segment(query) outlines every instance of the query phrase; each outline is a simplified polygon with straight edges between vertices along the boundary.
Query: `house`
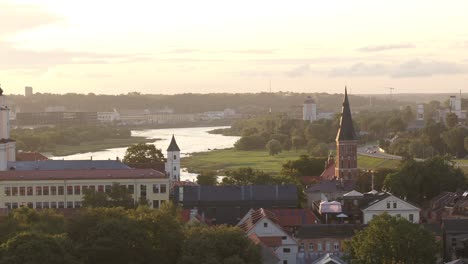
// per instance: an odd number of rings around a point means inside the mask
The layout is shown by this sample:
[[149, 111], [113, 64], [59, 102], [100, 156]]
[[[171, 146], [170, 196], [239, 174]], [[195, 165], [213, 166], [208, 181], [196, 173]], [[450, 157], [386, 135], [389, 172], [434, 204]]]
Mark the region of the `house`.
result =
[[449, 261], [457, 259], [461, 255], [461, 251], [465, 248], [466, 244], [464, 244], [468, 239], [468, 219], [445, 219], [442, 223], [444, 259], [445, 261]]
[[413, 223], [420, 223], [420, 208], [410, 203], [392, 195], [388, 193], [380, 193], [375, 195], [375, 199], [365, 208], [362, 210], [363, 214], [363, 223], [368, 224], [375, 216], [383, 213], [387, 213], [392, 216], [400, 216], [404, 218]]
[[289, 264], [296, 263], [296, 259], [298, 248], [296, 240], [279, 225], [276, 216], [271, 212], [262, 208], [254, 211], [250, 211], [241, 219], [237, 225], [240, 228], [250, 237], [251, 235], [255, 234], [261, 242], [274, 251], [279, 260], [278, 264]]
[[346, 262], [345, 262], [337, 256], [329, 253], [327, 253], [317, 260], [312, 263], [313, 264], [346, 264]]
[[297, 187], [292, 185], [258, 185], [236, 186], [204, 186], [200, 185], [194, 186], [174, 186], [174, 204], [179, 204], [185, 209], [192, 209], [197, 208], [199, 213], [204, 215], [211, 220], [213, 224], [223, 224], [236, 225], [242, 217], [248, 213], [250, 209], [256, 209], [263, 208], [267, 209], [282, 208], [297, 208], [298, 204]]
[[273, 249], [269, 247], [259, 239], [259, 237], [254, 233], [247, 237], [253, 242], [253, 243], [261, 247], [262, 263], [263, 264], [274, 264], [281, 263], [280, 260]]
[[342, 245], [344, 240], [350, 239], [361, 227], [359, 225], [341, 224], [321, 224], [319, 225], [305, 225], [300, 228], [295, 235], [295, 237], [298, 241], [299, 245], [298, 263], [313, 263], [325, 255], [330, 254], [340, 257], [344, 254]]

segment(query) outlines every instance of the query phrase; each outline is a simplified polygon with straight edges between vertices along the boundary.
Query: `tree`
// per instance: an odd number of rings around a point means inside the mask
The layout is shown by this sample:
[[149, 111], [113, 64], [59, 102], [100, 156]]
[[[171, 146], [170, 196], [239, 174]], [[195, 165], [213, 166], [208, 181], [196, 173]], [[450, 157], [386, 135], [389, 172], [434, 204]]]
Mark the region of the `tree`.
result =
[[312, 157], [305, 155], [301, 155], [299, 159], [295, 160], [290, 160], [282, 165], [282, 169], [281, 174], [291, 176], [319, 176], [323, 171], [326, 158], [318, 158]]
[[212, 186], [217, 184], [217, 173], [214, 171], [204, 171], [198, 175], [197, 178], [197, 183], [200, 185], [210, 185]]
[[327, 157], [328, 155], [329, 150], [328, 145], [324, 143], [319, 143], [321, 144], [318, 144], [313, 148], [311, 152], [310, 151], [311, 156], [318, 157]]
[[466, 151], [464, 147], [464, 140], [467, 135], [468, 137], [468, 130], [463, 127], [459, 126], [451, 129], [447, 131], [442, 134], [442, 138], [445, 143], [448, 147], [449, 149], [451, 154], [454, 155], [458, 158], [464, 158], [466, 154]]
[[267, 142], [269, 143], [266, 144], [266, 148], [268, 151], [270, 156], [273, 156], [277, 154], [281, 153], [282, 149], [281, 147], [281, 143], [277, 140], [275, 139], [273, 139]]
[[252, 135], [248, 136], [244, 136], [239, 139], [234, 145], [235, 149], [240, 150], [247, 150], [262, 149], [264, 148], [267, 141], [268, 140], [259, 135]]
[[165, 159], [160, 149], [157, 149], [154, 144], [139, 143], [131, 146], [128, 148], [124, 157], [123, 162], [131, 167], [136, 168], [159, 168], [164, 165]]
[[435, 156], [422, 162], [418, 162], [412, 159], [403, 160], [397, 171], [388, 175], [385, 179], [384, 184], [385, 188], [393, 194], [402, 198], [406, 198], [412, 202], [421, 203], [430, 199], [445, 191], [454, 191], [464, 188], [465, 184], [464, 174], [459, 168], [455, 168], [450, 160], [446, 157]]
[[114, 183], [107, 192], [99, 192], [95, 190], [89, 189], [84, 192], [83, 203], [83, 207], [117, 207], [132, 208], [135, 206], [135, 202], [132, 197], [132, 194], [128, 190], [125, 185], [121, 185], [118, 183]]
[[468, 153], [468, 136], [464, 138], [464, 145], [465, 151], [467, 151]]
[[293, 138], [292, 136], [291, 143], [292, 141], [292, 146], [296, 151], [304, 145], [304, 139], [302, 137], [298, 136], [294, 136]]
[[378, 191], [382, 191], [384, 186], [384, 182], [387, 175], [393, 173], [397, 172], [396, 171], [395, 169], [385, 168], [379, 168], [373, 171], [360, 171], [358, 177], [356, 184], [356, 187], [357, 191], [362, 192], [367, 192], [371, 190], [372, 188], [372, 175], [374, 175], [374, 190]]
[[351, 240], [345, 241], [344, 248], [348, 253], [352, 263], [372, 264], [379, 263], [385, 264], [404, 263], [419, 263], [423, 264], [428, 263], [435, 263], [438, 250], [434, 235], [419, 225], [411, 223], [405, 219], [400, 217], [392, 217], [386, 213], [377, 216], [370, 222], [368, 227], [354, 235]]
[[192, 264], [205, 263], [209, 264], [222, 263], [244, 264], [253, 263], [261, 263], [261, 254], [260, 247], [256, 245], [247, 237], [243, 231], [236, 227], [231, 227], [223, 226], [208, 227], [200, 226], [192, 227], [186, 230], [185, 234], [186, 238], [183, 244], [181, 257], [178, 264]]
[[406, 125], [402, 118], [398, 116], [394, 116], [387, 120], [387, 125], [390, 130], [394, 132], [404, 131], [406, 129]]
[[451, 113], [446, 114], [446, 119], [445, 117], [447, 127], [450, 128], [451, 128], [455, 127], [458, 123], [458, 117], [455, 113]]
[[55, 236], [39, 233], [32, 233], [24, 232], [16, 235], [0, 246], [0, 264], [32, 264], [39, 263], [62, 264], [74, 264], [81, 263], [72, 255], [73, 249], [70, 242], [63, 236]]

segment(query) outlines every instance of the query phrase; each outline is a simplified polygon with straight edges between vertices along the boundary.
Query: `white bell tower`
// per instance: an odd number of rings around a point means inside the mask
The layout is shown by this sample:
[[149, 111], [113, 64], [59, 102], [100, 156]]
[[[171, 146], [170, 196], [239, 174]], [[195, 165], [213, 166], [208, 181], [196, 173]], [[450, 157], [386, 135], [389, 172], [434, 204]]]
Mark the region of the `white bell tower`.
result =
[[173, 134], [171, 141], [167, 150], [167, 160], [165, 165], [165, 169], [168, 176], [171, 182], [180, 181], [180, 150], [176, 142], [174, 135]]
[[8, 107], [6, 103], [6, 98], [3, 94], [3, 91], [0, 86], [0, 171], [4, 171], [8, 169], [8, 162], [12, 162], [16, 161], [16, 141], [10, 138], [10, 130], [9, 113], [10, 109]]

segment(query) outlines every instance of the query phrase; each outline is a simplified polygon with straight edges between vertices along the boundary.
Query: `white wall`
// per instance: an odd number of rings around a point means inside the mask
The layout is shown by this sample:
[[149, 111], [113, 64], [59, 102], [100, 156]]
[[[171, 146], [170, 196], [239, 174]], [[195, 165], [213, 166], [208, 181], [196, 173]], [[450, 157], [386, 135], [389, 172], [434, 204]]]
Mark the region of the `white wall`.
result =
[[[400, 199], [393, 196], [391, 196], [363, 210], [364, 224], [368, 224], [372, 219], [376, 215], [382, 214], [386, 212], [387, 213], [392, 216], [397, 216], [399, 215], [404, 218], [410, 221], [410, 215], [413, 214], [413, 223], [419, 223], [420, 219], [420, 209]], [[390, 203], [390, 208], [387, 208], [387, 203]], [[394, 203], [396, 203], [396, 208], [394, 208]]]

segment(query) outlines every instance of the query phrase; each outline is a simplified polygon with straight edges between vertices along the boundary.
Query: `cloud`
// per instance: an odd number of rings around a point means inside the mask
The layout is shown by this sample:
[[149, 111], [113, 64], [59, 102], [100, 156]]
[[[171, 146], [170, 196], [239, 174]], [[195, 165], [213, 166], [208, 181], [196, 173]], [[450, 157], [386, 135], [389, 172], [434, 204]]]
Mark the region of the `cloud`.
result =
[[175, 54], [182, 54], [198, 52], [201, 50], [195, 49], [186, 49], [180, 48], [182, 49], [174, 49], [166, 52], [164, 53]]
[[358, 51], [365, 52], [376, 52], [389, 50], [402, 49], [407, 49], [414, 48], [416, 47], [412, 44], [391, 44], [387, 45], [379, 45], [369, 46], [363, 47], [358, 49]]
[[459, 74], [463, 73], [468, 72], [468, 68], [464, 65], [456, 63], [435, 61], [424, 62], [418, 59], [415, 59], [401, 64], [391, 73], [391, 77], [397, 78], [414, 77], [426, 76], [441, 75], [446, 75]]
[[249, 54], [272, 54], [276, 52], [276, 50], [274, 49], [247, 49], [243, 50], [225, 50], [221, 52], [225, 52], [230, 53]]
[[310, 73], [311, 71], [310, 66], [309, 64], [305, 64], [294, 68], [286, 73], [287, 76], [293, 78], [301, 77]]
[[388, 76], [394, 78], [400, 78], [423, 77], [439, 75], [449, 75], [467, 73], [468, 71], [468, 65], [459, 63], [438, 61], [423, 61], [418, 59], [414, 59], [396, 65], [384, 64], [376, 64], [358, 63], [348, 67], [335, 68], [331, 70], [329, 74], [331, 77], [352, 76]]
[[60, 50], [39, 51], [18, 49], [9, 43], [5, 42], [0, 42], [0, 66], [0, 70], [16, 70], [20, 69], [25, 70], [38, 69], [42, 69], [65, 64], [97, 64], [120, 63], [128, 63], [155, 60], [149, 54], [113, 54], [84, 52], [79, 52]]
[[53, 24], [58, 22], [63, 21], [63, 18], [48, 12], [35, 5], [26, 5], [3, 3], [0, 2], [0, 38], [11, 35], [13, 35], [19, 32], [34, 29], [43, 26]]
[[329, 75], [333, 77], [350, 76], [373, 76], [384, 75], [388, 74], [390, 68], [386, 65], [380, 64], [357, 63], [347, 68], [336, 68], [332, 69]]

